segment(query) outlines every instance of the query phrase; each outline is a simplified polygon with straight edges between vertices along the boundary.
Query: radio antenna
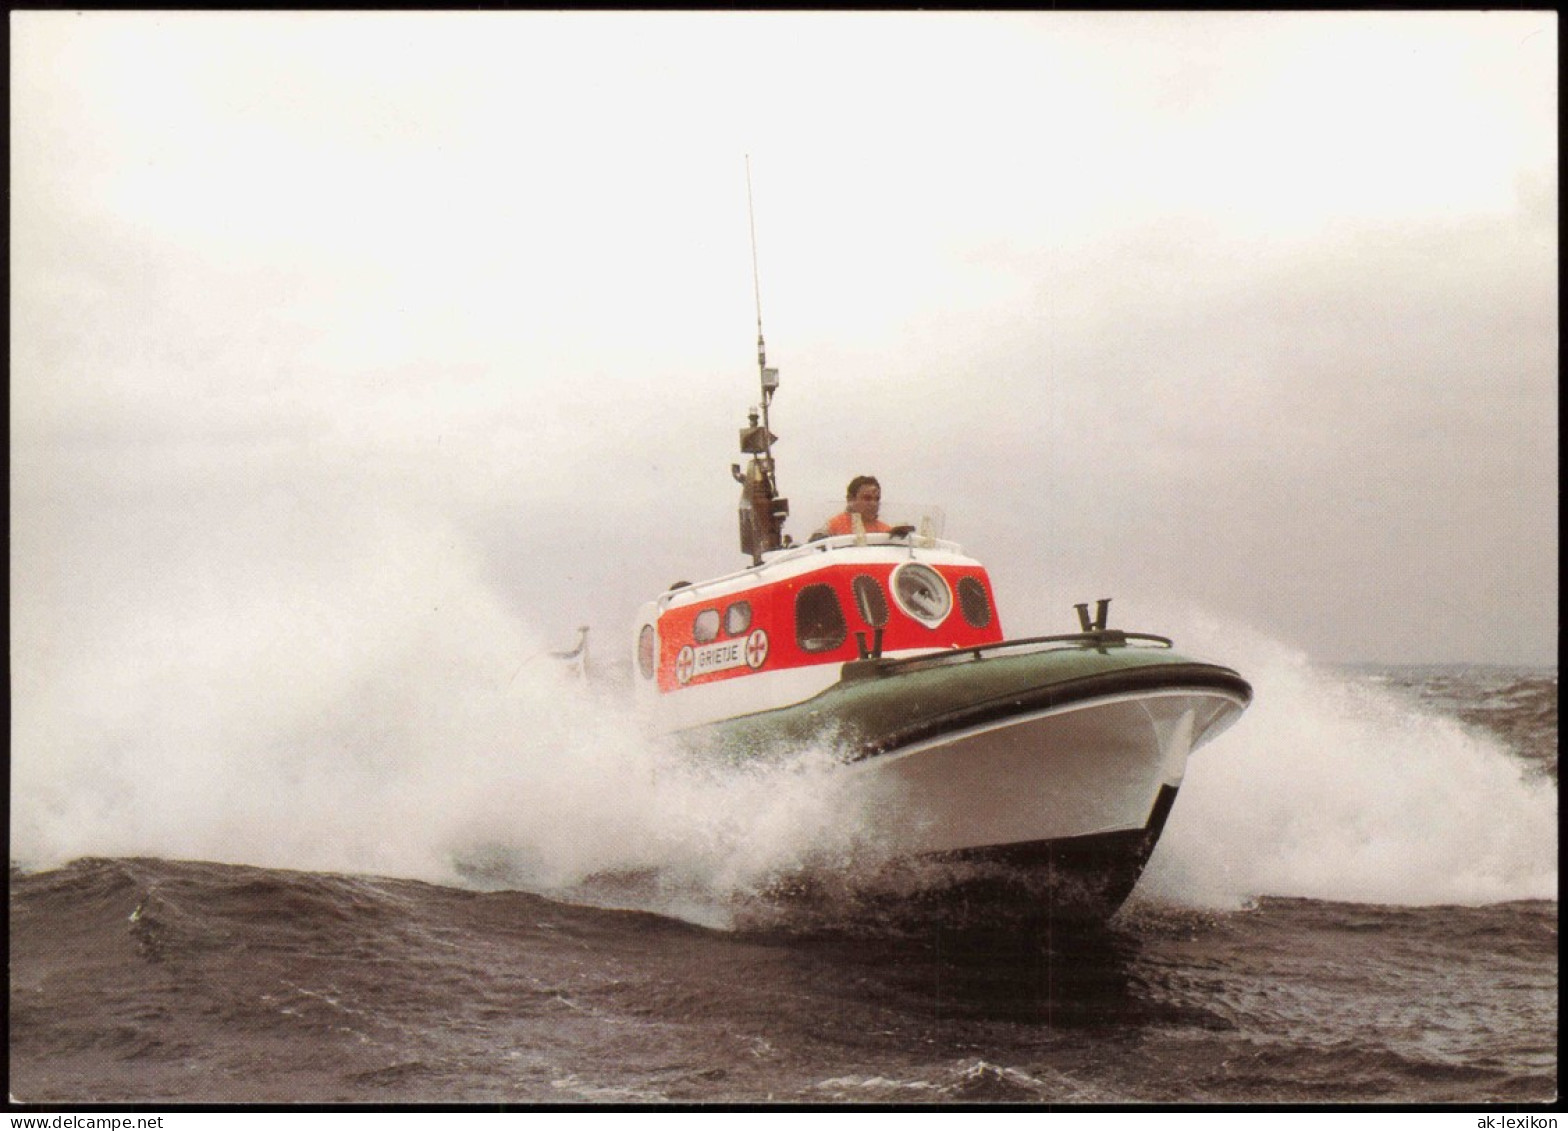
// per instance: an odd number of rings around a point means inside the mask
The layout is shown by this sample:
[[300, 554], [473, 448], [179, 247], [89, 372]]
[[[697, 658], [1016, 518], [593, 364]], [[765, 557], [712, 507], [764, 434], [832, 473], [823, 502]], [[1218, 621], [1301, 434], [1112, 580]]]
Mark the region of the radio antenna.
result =
[[769, 430], [769, 408], [772, 397], [778, 386], [778, 373], [776, 369], [769, 369], [766, 363], [765, 346], [760, 295], [760, 272], [757, 248], [749, 155], [745, 159], [748, 202], [748, 219], [753, 257], [754, 291], [757, 319], [757, 337], [759, 376], [763, 433], [768, 474], [771, 480], [773, 469], [771, 445], [773, 436]]
[[[754, 292], [756, 308], [758, 335], [757, 339], [759, 371], [765, 372], [766, 366], [761, 302], [760, 297], [760, 275], [755, 228], [751, 177], [750, 173], [749, 154], [746, 154], [745, 161], [748, 202], [748, 213], [754, 274]], [[764, 384], [764, 409], [766, 406], [767, 390]]]
[[732, 467], [733, 476], [743, 485], [740, 509], [741, 545], [743, 552], [751, 554], [754, 564], [760, 564], [763, 552], [779, 548], [787, 543], [781, 528], [788, 514], [788, 501], [778, 495], [772, 447], [774, 437], [769, 428], [769, 406], [778, 385], [778, 371], [766, 365], [760, 292], [760, 273], [757, 249], [749, 154], [745, 158], [749, 225], [753, 259], [754, 293], [756, 308], [761, 423], [759, 428], [757, 409], [752, 409], [749, 426], [741, 431], [741, 450], [753, 457], [744, 474], [738, 464]]

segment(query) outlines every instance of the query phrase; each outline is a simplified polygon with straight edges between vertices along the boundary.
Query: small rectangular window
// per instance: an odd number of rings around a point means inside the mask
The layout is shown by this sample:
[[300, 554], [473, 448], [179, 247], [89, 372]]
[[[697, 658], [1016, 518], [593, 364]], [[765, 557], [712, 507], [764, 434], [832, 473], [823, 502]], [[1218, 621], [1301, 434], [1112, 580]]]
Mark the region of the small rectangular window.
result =
[[639, 633], [638, 652], [638, 664], [640, 672], [645, 679], [652, 679], [656, 672], [656, 642], [655, 631], [652, 625], [644, 625]]
[[735, 636], [743, 634], [750, 628], [752, 617], [752, 611], [750, 603], [746, 601], [739, 601], [726, 607], [724, 615], [724, 627], [726, 635]]
[[861, 617], [870, 627], [881, 627], [887, 625], [889, 609], [881, 587], [875, 579], [869, 575], [862, 574], [855, 577], [852, 583], [852, 588]]
[[831, 587], [824, 583], [805, 586], [797, 595], [795, 606], [796, 634], [799, 645], [804, 651], [813, 653], [830, 651], [842, 645], [847, 637], [847, 625], [839, 599]]
[[991, 624], [992, 614], [990, 603], [983, 585], [975, 577], [967, 576], [959, 580], [957, 589], [961, 611], [966, 621], [971, 625], [978, 628], [986, 628]]

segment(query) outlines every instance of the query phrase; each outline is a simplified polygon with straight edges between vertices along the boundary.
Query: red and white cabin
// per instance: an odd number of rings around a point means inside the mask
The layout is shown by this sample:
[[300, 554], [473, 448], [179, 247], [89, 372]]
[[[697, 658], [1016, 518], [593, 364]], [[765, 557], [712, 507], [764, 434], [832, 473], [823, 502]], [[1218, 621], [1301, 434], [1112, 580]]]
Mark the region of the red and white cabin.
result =
[[634, 680], [638, 704], [656, 731], [669, 732], [789, 705], [813, 697], [839, 680], [842, 665], [876, 650], [879, 629], [881, 656], [897, 657], [996, 643], [1004, 638], [986, 569], [954, 543], [934, 538], [870, 534], [836, 537], [766, 553], [761, 563], [716, 579], [675, 587], [642, 607], [636, 624]]

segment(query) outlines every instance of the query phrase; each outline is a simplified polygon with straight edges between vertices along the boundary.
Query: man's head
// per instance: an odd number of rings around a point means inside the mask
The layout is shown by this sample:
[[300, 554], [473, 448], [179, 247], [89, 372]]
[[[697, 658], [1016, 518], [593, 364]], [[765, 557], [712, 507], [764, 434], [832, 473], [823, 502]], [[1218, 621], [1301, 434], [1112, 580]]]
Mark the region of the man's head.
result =
[[862, 475], [854, 477], [849, 483], [846, 495], [846, 510], [860, 514], [863, 521], [870, 522], [877, 520], [880, 503], [880, 485], [875, 477]]

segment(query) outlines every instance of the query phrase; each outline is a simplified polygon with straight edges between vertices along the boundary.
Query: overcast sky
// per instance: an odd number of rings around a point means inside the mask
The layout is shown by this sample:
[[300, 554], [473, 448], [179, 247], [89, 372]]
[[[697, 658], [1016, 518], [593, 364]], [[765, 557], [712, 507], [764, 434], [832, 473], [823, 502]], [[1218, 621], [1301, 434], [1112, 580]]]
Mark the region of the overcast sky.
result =
[[132, 624], [192, 602], [243, 611], [267, 601], [333, 607], [336, 586], [416, 560], [377, 600], [424, 606], [483, 588], [541, 639], [567, 646], [581, 622], [618, 650], [638, 604], [670, 583], [740, 567], [729, 465], [757, 383], [745, 155], [750, 155], [768, 358], [783, 374], [772, 423], [795, 536], [809, 533], [861, 471], [880, 476], [889, 518], [922, 502], [945, 507], [948, 533], [992, 566], [1010, 633], [1069, 630], [1072, 603], [1112, 595], [1121, 627], [1161, 632], [1158, 611], [1187, 605], [1325, 660], [1554, 662], [1557, 625], [1557, 21], [1554, 13], [1076, 14], [29, 13], [11, 14], [11, 444], [13, 666], [47, 679], [33, 648], [92, 648], [98, 621]]

